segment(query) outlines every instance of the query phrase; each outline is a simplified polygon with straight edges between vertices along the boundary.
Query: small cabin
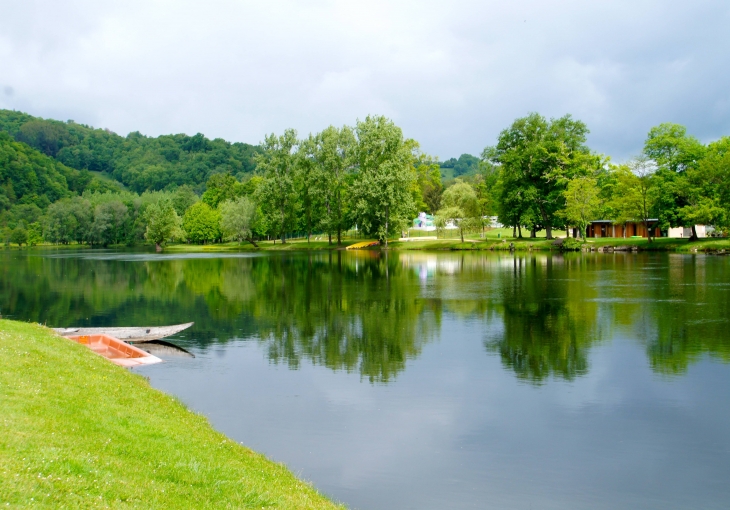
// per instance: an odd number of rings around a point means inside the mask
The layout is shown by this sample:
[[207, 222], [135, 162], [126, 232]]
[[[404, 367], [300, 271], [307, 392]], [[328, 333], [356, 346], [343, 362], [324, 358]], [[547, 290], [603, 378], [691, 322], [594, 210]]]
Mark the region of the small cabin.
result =
[[[659, 228], [657, 219], [651, 219], [647, 221], [648, 227], [642, 222], [628, 222], [621, 224], [616, 224], [609, 220], [596, 220], [589, 223], [586, 232], [586, 237], [591, 238], [625, 238], [637, 236], [643, 237], [647, 237], [650, 231], [652, 237], [661, 237], [661, 232]], [[574, 237], [580, 236], [579, 230], [574, 227], [573, 232]]]

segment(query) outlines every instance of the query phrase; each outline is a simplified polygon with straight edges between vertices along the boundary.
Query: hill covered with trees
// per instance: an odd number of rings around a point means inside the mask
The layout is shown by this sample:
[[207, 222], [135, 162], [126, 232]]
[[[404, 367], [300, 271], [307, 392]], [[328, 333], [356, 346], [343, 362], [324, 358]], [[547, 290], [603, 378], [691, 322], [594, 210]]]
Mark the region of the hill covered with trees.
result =
[[97, 129], [71, 121], [63, 122], [55, 120], [37, 118], [21, 112], [0, 109], [0, 131], [6, 132], [15, 140], [26, 144], [72, 169], [105, 173], [134, 192], [155, 191], [189, 185], [199, 193], [203, 192], [208, 178], [214, 173], [230, 173], [239, 179], [252, 173], [255, 168], [254, 156], [260, 151], [256, 146], [243, 143], [231, 143], [221, 139], [210, 140], [200, 133], [190, 136], [183, 134], [149, 137], [136, 132], [121, 136], [104, 129]]
[[125, 137], [74, 123], [39, 119], [19, 112], [0, 111], [0, 226], [3, 243], [33, 244], [44, 240], [51, 243], [134, 244], [145, 240], [160, 247], [172, 240], [203, 244], [231, 240], [255, 243], [264, 238], [285, 240], [293, 235], [325, 234], [331, 243], [340, 243], [343, 232], [353, 229], [384, 242], [406, 230], [420, 210], [436, 215], [436, 226], [455, 225], [463, 239], [468, 232], [483, 231], [492, 215], [520, 237], [524, 228], [533, 236], [544, 230], [549, 240], [553, 230], [576, 226], [585, 235], [587, 222], [598, 218], [616, 223], [640, 222], [666, 228], [704, 224], [725, 232], [730, 226], [730, 136], [705, 145], [686, 132], [683, 126], [666, 122], [649, 130], [642, 154], [621, 165], [587, 146], [588, 126], [569, 115], [549, 120], [536, 113], [515, 120], [479, 158], [466, 154], [442, 163], [422, 152], [415, 140], [405, 138], [400, 128], [383, 116], [369, 116], [352, 126], [334, 127], [301, 138], [294, 129], [266, 136], [261, 147], [208, 139], [201, 134], [147, 137], [135, 132]]

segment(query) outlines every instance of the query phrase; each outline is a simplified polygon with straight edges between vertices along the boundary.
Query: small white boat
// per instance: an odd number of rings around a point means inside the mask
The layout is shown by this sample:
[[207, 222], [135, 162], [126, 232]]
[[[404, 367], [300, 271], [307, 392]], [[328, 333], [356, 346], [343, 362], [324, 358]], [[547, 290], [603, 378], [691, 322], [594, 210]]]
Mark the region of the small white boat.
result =
[[66, 337], [74, 336], [107, 335], [113, 337], [127, 343], [135, 343], [148, 342], [161, 339], [178, 333], [192, 326], [194, 322], [168, 326], [146, 327], [88, 327], [66, 328], [52, 328], [59, 334]]

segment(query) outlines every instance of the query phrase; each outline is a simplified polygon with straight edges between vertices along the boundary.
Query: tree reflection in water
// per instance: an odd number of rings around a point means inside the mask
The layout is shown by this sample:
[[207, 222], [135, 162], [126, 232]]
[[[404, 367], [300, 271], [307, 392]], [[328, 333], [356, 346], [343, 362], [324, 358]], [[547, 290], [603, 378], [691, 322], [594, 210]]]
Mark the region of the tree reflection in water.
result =
[[260, 341], [271, 360], [297, 369], [304, 360], [336, 370], [355, 372], [373, 383], [391, 381], [431, 341], [449, 342], [454, 324], [467, 324], [484, 337], [486, 351], [500, 355], [503, 365], [521, 379], [538, 385], [552, 377], [571, 380], [588, 372], [591, 346], [620, 336], [645, 344], [651, 368], [662, 374], [682, 374], [703, 352], [730, 362], [730, 344], [727, 312], [730, 308], [730, 270], [724, 259], [701, 256], [629, 254], [538, 254], [383, 252], [372, 251], [269, 254], [261, 256], [171, 256], [95, 251], [57, 252], [29, 251], [0, 252], [0, 311], [4, 316], [56, 326], [157, 325], [195, 320], [196, 325], [184, 338], [186, 346], [204, 349], [210, 344], [242, 339]]

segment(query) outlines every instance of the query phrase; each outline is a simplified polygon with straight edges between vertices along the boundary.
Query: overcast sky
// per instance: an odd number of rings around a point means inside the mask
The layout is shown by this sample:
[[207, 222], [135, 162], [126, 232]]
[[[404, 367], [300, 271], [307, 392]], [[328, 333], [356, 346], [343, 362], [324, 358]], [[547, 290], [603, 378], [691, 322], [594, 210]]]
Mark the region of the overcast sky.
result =
[[201, 132], [211, 138], [258, 143], [268, 133], [294, 127], [302, 135], [333, 125], [351, 124], [371, 113], [389, 116], [428, 153], [444, 159], [464, 153], [479, 154], [512, 120], [533, 111], [552, 118], [569, 113], [588, 124], [590, 147], [619, 161], [640, 151], [648, 129], [661, 122], [678, 122], [705, 142], [730, 134], [730, 4], [729, 0], [658, 1], [645, 0], [377, 1], [139, 1], [0, 1], [0, 108], [16, 109], [47, 118], [69, 119], [125, 134], [136, 129], [147, 135]]

